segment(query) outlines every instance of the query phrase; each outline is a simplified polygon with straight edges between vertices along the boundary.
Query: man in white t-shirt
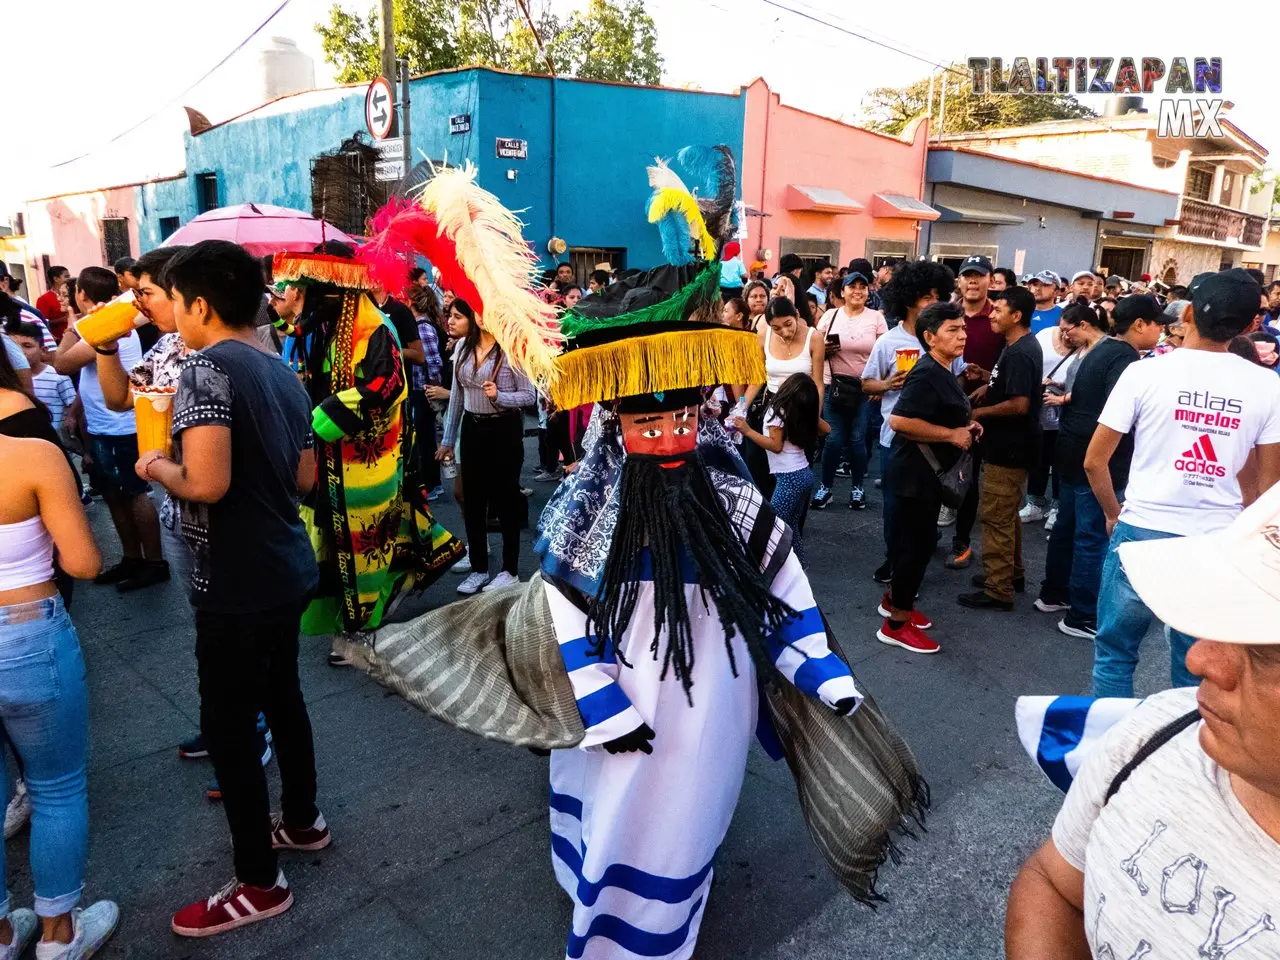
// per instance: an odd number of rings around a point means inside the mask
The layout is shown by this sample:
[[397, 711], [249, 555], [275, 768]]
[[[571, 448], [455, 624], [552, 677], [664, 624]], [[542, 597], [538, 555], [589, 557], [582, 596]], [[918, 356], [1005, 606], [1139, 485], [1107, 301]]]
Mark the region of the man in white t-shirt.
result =
[[1199, 638], [1188, 654], [1188, 665], [1202, 679], [1198, 688], [1181, 688], [1154, 695], [1104, 734], [1082, 763], [1052, 830], [1052, 837], [1025, 863], [1010, 891], [1005, 931], [1007, 960], [1207, 958], [1211, 960], [1274, 960], [1280, 953], [1280, 629], [1280, 490], [1277, 485], [1237, 517], [1225, 531], [1159, 542], [1127, 543], [1118, 550], [1126, 574], [1145, 603], [1166, 623]]
[[[1252, 323], [1261, 293], [1259, 285], [1241, 268], [1207, 276], [1193, 294], [1194, 320], [1179, 350], [1131, 364], [1119, 378], [1101, 414], [1085, 459], [1085, 473], [1106, 517], [1111, 539], [1103, 568], [1093, 671], [1093, 694], [1100, 697], [1132, 697], [1132, 679], [1140, 644], [1152, 620], [1152, 613], [1135, 592], [1118, 560], [1117, 548], [1125, 542], [1189, 536], [1223, 529], [1238, 515], [1242, 506], [1280, 479], [1280, 377], [1227, 351], [1228, 343]], [[1123, 436], [1133, 432], [1134, 447], [1123, 509], [1117, 498], [1108, 465]], [[1184, 658], [1193, 639], [1168, 629], [1173, 687], [1195, 684]]]
[[[73, 327], [68, 329], [58, 347], [54, 363], [56, 371], [67, 376], [79, 370], [79, 392], [90, 442], [92, 461], [87, 464], [92, 482], [103, 495], [122, 546], [122, 559], [95, 578], [97, 584], [113, 584], [124, 593], [169, 580], [169, 567], [162, 554], [159, 519], [146, 482], [135, 473], [138, 451], [134, 412], [114, 412], [107, 406], [97, 375], [96, 352], [117, 353], [126, 370], [141, 361], [143, 351], [136, 330], [108, 347], [96, 348], [79, 338]], [[119, 292], [119, 283], [113, 271], [100, 267], [88, 267], [81, 271], [76, 284], [77, 306], [86, 313], [113, 299]]]

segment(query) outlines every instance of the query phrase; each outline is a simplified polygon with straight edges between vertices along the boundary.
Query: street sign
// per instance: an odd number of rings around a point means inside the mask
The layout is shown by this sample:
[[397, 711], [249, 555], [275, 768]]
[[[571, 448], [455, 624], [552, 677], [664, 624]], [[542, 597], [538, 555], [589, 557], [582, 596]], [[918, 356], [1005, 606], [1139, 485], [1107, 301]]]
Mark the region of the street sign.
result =
[[375, 181], [397, 181], [403, 179], [405, 172], [405, 162], [402, 158], [398, 160], [381, 160], [375, 162]]
[[388, 161], [393, 160], [404, 160], [404, 142], [402, 138], [394, 138], [380, 141], [376, 145], [380, 160]]
[[527, 141], [522, 139], [496, 138], [496, 156], [500, 159], [527, 159]]
[[386, 78], [379, 77], [370, 83], [366, 96], [365, 117], [368, 131], [375, 140], [382, 140], [388, 136], [392, 129], [395, 115], [394, 94], [390, 83]]
[[471, 130], [471, 114], [450, 115], [449, 122], [451, 135], [467, 133]]

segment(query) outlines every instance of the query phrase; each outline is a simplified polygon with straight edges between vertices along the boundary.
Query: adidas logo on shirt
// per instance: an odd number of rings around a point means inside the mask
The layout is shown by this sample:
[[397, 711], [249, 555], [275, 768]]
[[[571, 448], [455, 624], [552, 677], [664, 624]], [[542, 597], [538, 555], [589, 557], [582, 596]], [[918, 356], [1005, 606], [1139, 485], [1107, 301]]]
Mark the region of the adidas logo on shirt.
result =
[[1174, 462], [1175, 469], [1188, 473], [1195, 473], [1213, 477], [1221, 478], [1226, 476], [1226, 469], [1220, 465], [1210, 435], [1204, 434]]

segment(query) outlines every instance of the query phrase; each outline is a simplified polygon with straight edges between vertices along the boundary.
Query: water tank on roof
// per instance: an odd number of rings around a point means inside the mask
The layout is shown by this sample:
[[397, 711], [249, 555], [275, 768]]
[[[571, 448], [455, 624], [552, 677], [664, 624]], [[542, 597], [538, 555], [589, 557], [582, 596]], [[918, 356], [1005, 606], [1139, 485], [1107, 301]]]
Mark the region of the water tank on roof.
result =
[[1103, 111], [1103, 117], [1122, 117], [1131, 113], [1144, 113], [1148, 112], [1143, 106], [1143, 98], [1139, 96], [1115, 96], [1108, 101]]
[[261, 51], [259, 58], [262, 100], [266, 101], [304, 90], [312, 89], [315, 85], [315, 73], [313, 59], [299, 49], [295, 41], [289, 38], [277, 36], [271, 38], [270, 45]]

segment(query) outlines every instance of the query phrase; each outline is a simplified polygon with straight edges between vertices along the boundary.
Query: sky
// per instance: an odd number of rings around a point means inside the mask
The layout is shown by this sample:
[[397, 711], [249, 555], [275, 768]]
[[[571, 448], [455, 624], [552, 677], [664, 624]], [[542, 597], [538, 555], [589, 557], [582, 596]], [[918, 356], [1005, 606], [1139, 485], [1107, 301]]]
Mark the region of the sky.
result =
[[[217, 122], [261, 103], [257, 57], [273, 36], [288, 36], [315, 59], [317, 86], [332, 83], [332, 69], [324, 62], [314, 24], [327, 19], [332, 0], [291, 0], [257, 37], [190, 92], [183, 93], [258, 27], [282, 0], [220, 0], [214, 5], [176, 0], [45, 0], [12, 4], [5, 14], [8, 133], [17, 135], [0, 161], [0, 222], [26, 198], [146, 179], [182, 170], [183, 104], [195, 107]], [[1037, 18], [992, 13], [970, 30], [954, 0], [917, 0], [900, 8], [883, 4], [874, 20], [853, 15], [847, 0], [645, 0], [657, 26], [665, 83], [727, 92], [762, 75], [787, 104], [856, 122], [864, 93], [875, 87], [904, 85], [929, 74], [931, 63], [962, 62], [971, 56], [1079, 56], [1222, 57], [1224, 97], [1234, 101], [1233, 122], [1280, 157], [1280, 110], [1274, 102], [1275, 62], [1267, 47], [1280, 24], [1280, 4], [1252, 4], [1246, 26], [1239, 17], [1198, 15], [1194, 30], [1172, 5], [1162, 17], [1148, 3], [1077, 18], [1065, 12], [1057, 29]], [[550, 0], [559, 14], [584, 5], [586, 0]], [[348, 10], [369, 10], [373, 0], [342, 0]], [[112, 139], [144, 119], [142, 127], [112, 143]], [[49, 166], [82, 154], [88, 155], [60, 168]], [[1083, 97], [1096, 110], [1100, 97]]]

